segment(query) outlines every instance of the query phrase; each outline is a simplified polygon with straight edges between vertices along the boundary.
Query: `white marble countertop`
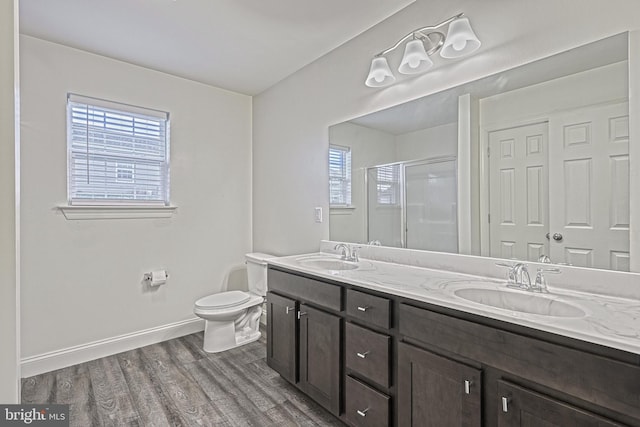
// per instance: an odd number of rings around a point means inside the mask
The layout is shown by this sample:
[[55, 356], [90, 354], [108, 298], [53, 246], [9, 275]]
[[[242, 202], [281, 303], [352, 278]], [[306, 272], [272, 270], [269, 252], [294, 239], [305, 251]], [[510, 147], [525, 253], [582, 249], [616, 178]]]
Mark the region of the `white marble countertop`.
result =
[[[446, 271], [365, 259], [361, 259], [356, 270], [328, 270], [313, 267], [300, 260], [318, 258], [340, 259], [335, 255], [324, 253], [316, 253], [269, 259], [268, 264], [369, 289], [428, 303], [557, 334], [630, 352], [640, 355], [640, 301], [571, 291], [550, 287], [548, 295], [506, 288], [506, 281]], [[525, 297], [540, 298], [577, 307], [586, 314], [578, 317], [563, 317], [534, 314], [508, 310], [474, 302], [456, 296], [455, 291], [467, 288], [497, 290], [524, 294]]]

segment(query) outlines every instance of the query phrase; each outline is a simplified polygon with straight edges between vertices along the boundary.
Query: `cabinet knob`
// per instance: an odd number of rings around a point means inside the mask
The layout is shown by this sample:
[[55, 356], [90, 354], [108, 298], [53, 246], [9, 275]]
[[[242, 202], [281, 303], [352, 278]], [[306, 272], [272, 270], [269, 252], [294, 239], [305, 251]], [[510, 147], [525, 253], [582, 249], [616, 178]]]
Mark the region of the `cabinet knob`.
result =
[[287, 307], [285, 308], [286, 314], [288, 314], [296, 309], [294, 308], [296, 307]]
[[307, 315], [307, 312], [305, 312], [299, 311], [297, 316], [298, 318], [298, 320], [300, 320], [302, 316]]
[[369, 306], [357, 306], [357, 310], [360, 311], [365, 312], [371, 307]]
[[505, 413], [509, 412], [508, 411], [508, 406], [511, 400], [511, 399], [506, 397], [502, 397], [501, 399], [502, 407], [502, 411]]
[[362, 417], [366, 417], [367, 413], [368, 412], [370, 408], [367, 408], [363, 410], [358, 410], [356, 411], [358, 415], [360, 415]]
[[469, 380], [465, 380], [464, 383], [464, 390], [465, 394], [470, 394], [471, 384], [472, 386], [473, 382]]
[[370, 352], [371, 351], [367, 351], [363, 353], [357, 352], [356, 354], [357, 356], [363, 359], [365, 359]]

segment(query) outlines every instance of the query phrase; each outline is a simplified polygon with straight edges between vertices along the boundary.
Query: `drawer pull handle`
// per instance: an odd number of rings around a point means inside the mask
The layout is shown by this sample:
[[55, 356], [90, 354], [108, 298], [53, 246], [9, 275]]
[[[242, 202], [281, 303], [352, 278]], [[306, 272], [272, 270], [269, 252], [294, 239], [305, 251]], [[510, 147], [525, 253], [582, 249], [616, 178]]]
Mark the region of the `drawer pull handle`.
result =
[[363, 416], [361, 417], [366, 417], [367, 413], [368, 412], [370, 408], [367, 408], [363, 410], [358, 410], [356, 411], [358, 415]]
[[510, 399], [506, 397], [502, 397], [501, 399], [502, 405], [502, 411], [505, 413], [509, 412], [508, 411], [508, 405], [510, 401]]
[[286, 307], [286, 314], [288, 314], [296, 309], [294, 308], [296, 307]]
[[300, 320], [302, 316], [307, 315], [307, 312], [305, 312], [299, 311], [297, 316], [298, 318], [298, 320]]
[[468, 380], [465, 380], [464, 383], [464, 390], [465, 394], [470, 394], [471, 384], [472, 386], [473, 382]]
[[363, 359], [365, 359], [370, 352], [371, 351], [369, 351], [362, 353], [358, 352], [355, 354], [359, 357]]
[[371, 307], [369, 306], [357, 306], [357, 310], [360, 311], [365, 312]]

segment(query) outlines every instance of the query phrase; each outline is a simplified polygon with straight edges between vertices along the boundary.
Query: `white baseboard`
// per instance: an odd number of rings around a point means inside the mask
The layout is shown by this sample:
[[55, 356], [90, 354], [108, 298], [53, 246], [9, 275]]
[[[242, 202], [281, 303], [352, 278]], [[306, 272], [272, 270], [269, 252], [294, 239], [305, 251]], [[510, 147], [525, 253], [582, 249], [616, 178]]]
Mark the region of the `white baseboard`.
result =
[[118, 336], [85, 344], [25, 358], [21, 360], [21, 376], [24, 378], [112, 355], [194, 333], [204, 330], [204, 319], [194, 318], [157, 327]]

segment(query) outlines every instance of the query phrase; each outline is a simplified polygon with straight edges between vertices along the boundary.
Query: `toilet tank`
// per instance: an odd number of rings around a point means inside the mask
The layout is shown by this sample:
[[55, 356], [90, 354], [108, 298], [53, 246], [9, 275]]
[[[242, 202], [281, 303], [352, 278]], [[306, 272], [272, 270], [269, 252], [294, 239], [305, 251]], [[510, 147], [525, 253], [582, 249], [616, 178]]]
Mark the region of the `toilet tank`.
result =
[[267, 290], [267, 260], [275, 256], [262, 253], [250, 253], [245, 255], [247, 266], [247, 270], [248, 288], [251, 293], [263, 296], [266, 296]]

